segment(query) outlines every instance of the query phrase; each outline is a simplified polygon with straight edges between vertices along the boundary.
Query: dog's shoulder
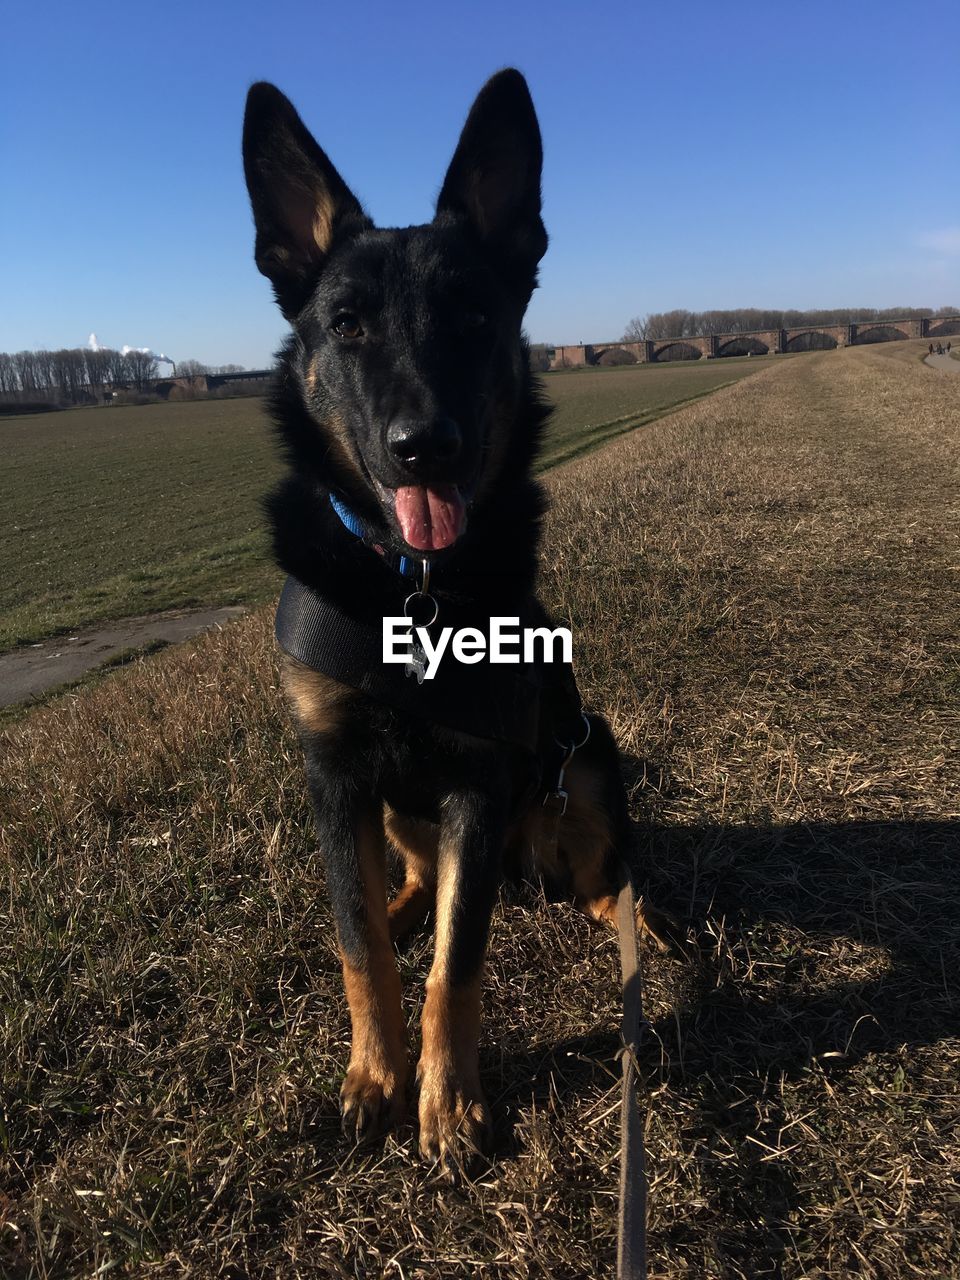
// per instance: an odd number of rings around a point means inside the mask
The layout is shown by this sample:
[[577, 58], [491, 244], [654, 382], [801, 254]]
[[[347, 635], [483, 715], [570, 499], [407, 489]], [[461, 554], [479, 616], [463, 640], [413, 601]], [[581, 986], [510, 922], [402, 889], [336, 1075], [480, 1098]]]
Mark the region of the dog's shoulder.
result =
[[281, 677], [283, 689], [299, 732], [314, 735], [335, 735], [355, 712], [362, 697], [359, 691], [315, 670], [287, 654], [281, 654]]

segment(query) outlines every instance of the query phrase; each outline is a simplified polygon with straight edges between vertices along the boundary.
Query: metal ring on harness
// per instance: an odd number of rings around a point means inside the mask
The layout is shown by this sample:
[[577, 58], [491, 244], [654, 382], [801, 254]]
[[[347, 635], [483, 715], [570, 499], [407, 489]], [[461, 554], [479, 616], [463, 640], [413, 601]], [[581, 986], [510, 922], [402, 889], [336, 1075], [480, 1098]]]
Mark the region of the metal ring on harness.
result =
[[561, 768], [565, 769], [572, 759], [576, 751], [583, 747], [587, 742], [591, 735], [591, 727], [590, 722], [586, 714], [581, 711], [581, 718], [585, 727], [585, 733], [582, 739], [576, 743], [566, 743], [555, 738], [556, 744], [568, 752]]
[[[419, 590], [412, 593], [405, 599], [403, 610], [404, 616], [412, 621], [416, 627], [428, 627], [432, 625], [439, 613], [439, 607], [435, 599], [427, 591]], [[416, 622], [409, 611], [411, 602], [420, 599], [433, 606], [432, 614], [427, 621]]]

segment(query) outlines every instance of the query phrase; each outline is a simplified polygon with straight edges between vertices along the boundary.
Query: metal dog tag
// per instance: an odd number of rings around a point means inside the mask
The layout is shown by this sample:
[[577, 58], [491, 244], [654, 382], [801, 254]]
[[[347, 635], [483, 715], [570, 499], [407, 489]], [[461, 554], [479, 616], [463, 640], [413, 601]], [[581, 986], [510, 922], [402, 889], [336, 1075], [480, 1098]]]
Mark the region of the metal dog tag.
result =
[[430, 579], [430, 562], [425, 558], [422, 563], [422, 576], [420, 589], [408, 595], [404, 603], [403, 615], [412, 621], [414, 629], [410, 653], [404, 666], [406, 676], [416, 675], [418, 685], [423, 685], [428, 664], [427, 656], [416, 631], [418, 627], [430, 627], [436, 619], [439, 609], [437, 603], [428, 591]]
[[427, 667], [427, 657], [418, 637], [414, 636], [412, 643], [410, 653], [404, 665], [405, 675], [410, 676], [415, 675], [419, 686], [423, 684]]

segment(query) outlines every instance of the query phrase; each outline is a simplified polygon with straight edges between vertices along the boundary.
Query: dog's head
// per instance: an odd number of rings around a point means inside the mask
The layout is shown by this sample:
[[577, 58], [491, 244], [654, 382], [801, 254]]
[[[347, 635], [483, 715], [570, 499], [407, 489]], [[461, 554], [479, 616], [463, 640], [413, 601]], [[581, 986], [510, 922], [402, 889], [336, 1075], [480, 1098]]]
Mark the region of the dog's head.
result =
[[[454, 548], [465, 531], [471, 509], [485, 500], [514, 455], [529, 462], [530, 450], [514, 437], [525, 429], [524, 413], [533, 394], [521, 324], [548, 240], [540, 216], [542, 150], [538, 124], [525, 80], [508, 69], [492, 77], [474, 103], [444, 181], [430, 225], [377, 230], [285, 96], [270, 84], [257, 84], [249, 92], [244, 129], [244, 165], [256, 226], [255, 258], [294, 331], [286, 350], [283, 376], [305, 410], [304, 426], [289, 440], [297, 464], [345, 499], [383, 538], [401, 548], [434, 554]], [[542, 415], [529, 412], [531, 433]]]

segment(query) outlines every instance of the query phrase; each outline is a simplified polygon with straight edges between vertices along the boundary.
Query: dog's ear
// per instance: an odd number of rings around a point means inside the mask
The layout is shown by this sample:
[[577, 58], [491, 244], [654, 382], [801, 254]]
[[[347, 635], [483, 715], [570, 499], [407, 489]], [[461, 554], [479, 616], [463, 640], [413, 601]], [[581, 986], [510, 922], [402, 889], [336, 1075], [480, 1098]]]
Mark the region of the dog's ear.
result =
[[531, 289], [535, 279], [536, 266], [547, 248], [547, 237], [541, 218], [542, 145], [538, 122], [525, 78], [516, 69], [506, 69], [491, 77], [472, 106], [437, 202], [437, 215], [451, 214], [467, 219], [491, 251], [513, 269], [519, 268], [531, 272]]
[[372, 225], [361, 206], [301, 120], [290, 101], [273, 85], [262, 81], [252, 86], [247, 97], [243, 137], [244, 169], [256, 227], [255, 259], [259, 269], [271, 282], [283, 315], [291, 321], [310, 295], [320, 269], [336, 237], [356, 232]]

